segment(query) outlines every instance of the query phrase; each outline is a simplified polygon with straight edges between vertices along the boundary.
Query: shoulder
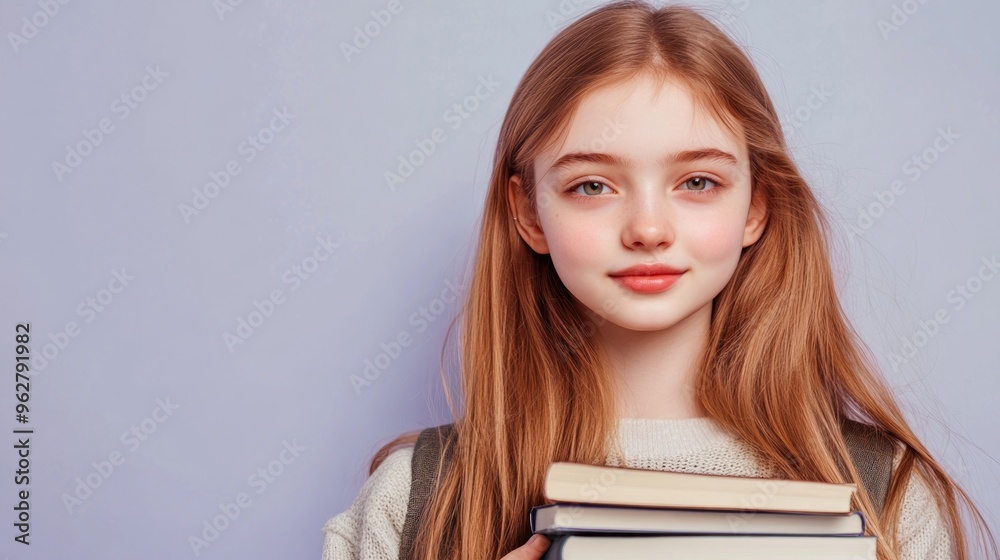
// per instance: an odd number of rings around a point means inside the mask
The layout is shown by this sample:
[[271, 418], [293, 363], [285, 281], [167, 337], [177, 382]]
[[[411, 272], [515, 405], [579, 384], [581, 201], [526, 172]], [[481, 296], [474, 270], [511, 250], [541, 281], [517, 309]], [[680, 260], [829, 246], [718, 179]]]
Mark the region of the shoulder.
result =
[[367, 558], [383, 560], [395, 560], [398, 556], [398, 550], [409, 499], [411, 480], [411, 462], [414, 449], [412, 445], [393, 450], [367, 479], [349, 509], [329, 519], [323, 528], [325, 538], [324, 543], [323, 559], [350, 559]]
[[[952, 532], [950, 522], [945, 512], [938, 505], [927, 481], [918, 471], [913, 470], [906, 485], [898, 524], [899, 560], [948, 560], [954, 557]], [[893, 462], [894, 470], [902, 456], [903, 448], [901, 444], [897, 446]]]

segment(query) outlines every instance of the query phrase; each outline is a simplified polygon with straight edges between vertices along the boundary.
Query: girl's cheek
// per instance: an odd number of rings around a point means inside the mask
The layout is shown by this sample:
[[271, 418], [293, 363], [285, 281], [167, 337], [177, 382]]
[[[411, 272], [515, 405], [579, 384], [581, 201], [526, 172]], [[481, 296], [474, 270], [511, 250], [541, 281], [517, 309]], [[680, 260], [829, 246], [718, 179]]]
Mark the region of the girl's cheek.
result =
[[693, 224], [688, 233], [686, 246], [693, 256], [700, 260], [711, 261], [728, 261], [739, 256], [742, 250], [744, 223], [739, 222], [739, 217], [729, 219], [714, 220]]
[[607, 253], [602, 248], [601, 233], [607, 234], [604, 228], [608, 226], [599, 227], [594, 221], [566, 214], [552, 216], [543, 226], [550, 256], [560, 276], [566, 275], [564, 282], [572, 283], [575, 278], [588, 276], [595, 268], [603, 269], [609, 266]]
[[547, 235], [551, 252], [554, 253], [553, 257], [569, 263], [586, 264], [604, 257], [600, 252], [599, 228], [594, 227], [593, 223], [589, 226], [584, 222], [575, 223], [570, 221], [557, 222], [556, 229]]

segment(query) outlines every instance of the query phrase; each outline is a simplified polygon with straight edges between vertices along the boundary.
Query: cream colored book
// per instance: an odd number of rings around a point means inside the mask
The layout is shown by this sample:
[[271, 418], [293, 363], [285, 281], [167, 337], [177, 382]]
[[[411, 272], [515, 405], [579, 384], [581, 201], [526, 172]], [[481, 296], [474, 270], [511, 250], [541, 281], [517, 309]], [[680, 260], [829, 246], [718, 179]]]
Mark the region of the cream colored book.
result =
[[548, 500], [559, 502], [673, 508], [812, 513], [851, 513], [851, 495], [857, 490], [855, 483], [833, 483], [684, 473], [592, 465], [566, 462], [555, 462], [550, 465], [545, 476], [544, 493]]

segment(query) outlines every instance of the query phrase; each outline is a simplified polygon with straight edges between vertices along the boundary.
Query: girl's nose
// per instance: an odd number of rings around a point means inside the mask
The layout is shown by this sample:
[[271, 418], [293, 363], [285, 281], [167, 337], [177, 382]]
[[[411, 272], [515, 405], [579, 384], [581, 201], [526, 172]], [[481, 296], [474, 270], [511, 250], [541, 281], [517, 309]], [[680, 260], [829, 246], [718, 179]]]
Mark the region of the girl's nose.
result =
[[635, 199], [626, 212], [622, 229], [623, 243], [630, 248], [651, 250], [661, 247], [666, 247], [673, 243], [675, 234], [674, 223], [665, 193], [658, 192], [643, 195]]

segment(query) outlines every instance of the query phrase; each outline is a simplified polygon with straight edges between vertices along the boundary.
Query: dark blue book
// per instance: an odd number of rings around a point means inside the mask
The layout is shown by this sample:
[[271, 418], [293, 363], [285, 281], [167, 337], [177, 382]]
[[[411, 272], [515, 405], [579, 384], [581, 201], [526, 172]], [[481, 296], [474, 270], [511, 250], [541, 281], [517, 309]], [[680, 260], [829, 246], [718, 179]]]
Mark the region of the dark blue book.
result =
[[742, 560], [799, 560], [806, 558], [813, 560], [875, 560], [876, 538], [871, 536], [853, 537], [823, 536], [715, 536], [701, 535], [697, 536], [589, 535], [561, 535], [554, 537], [542, 560], [605, 560], [611, 558], [618, 560], [661, 560], [669, 558], [682, 558], [686, 560], [713, 560], [738, 558]]

